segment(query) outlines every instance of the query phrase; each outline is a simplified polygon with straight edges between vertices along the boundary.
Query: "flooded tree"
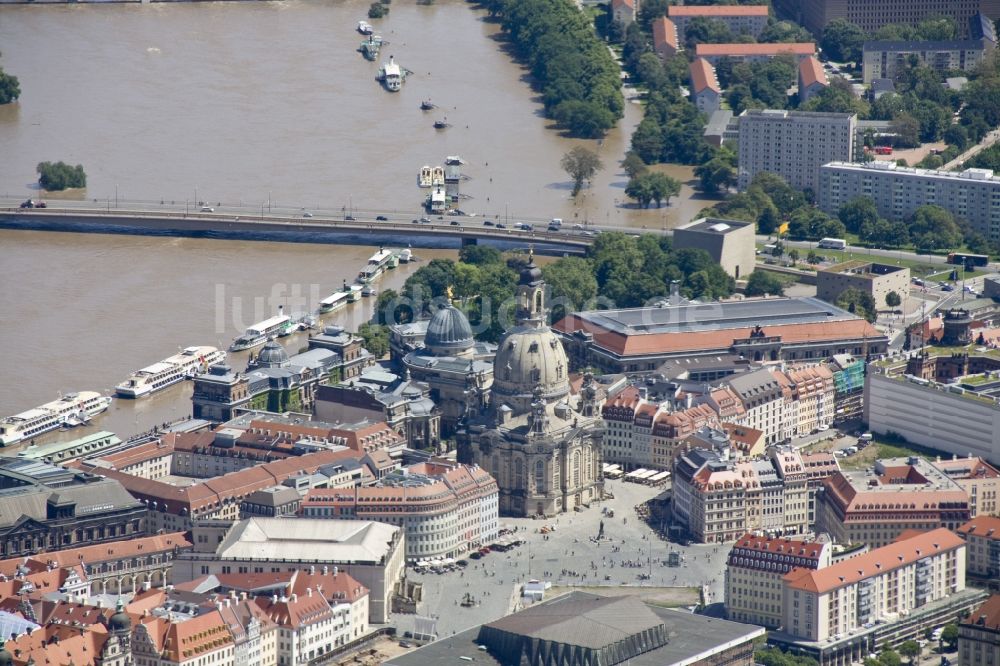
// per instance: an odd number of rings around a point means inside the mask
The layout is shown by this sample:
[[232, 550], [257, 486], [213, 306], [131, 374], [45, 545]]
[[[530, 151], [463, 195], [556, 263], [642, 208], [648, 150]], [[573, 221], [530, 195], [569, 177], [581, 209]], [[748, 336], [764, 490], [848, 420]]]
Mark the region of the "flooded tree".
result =
[[574, 182], [572, 196], [576, 196], [582, 188], [584, 181], [590, 181], [597, 172], [603, 168], [603, 164], [597, 154], [590, 150], [581, 146], [576, 146], [565, 154], [561, 161], [561, 165]]

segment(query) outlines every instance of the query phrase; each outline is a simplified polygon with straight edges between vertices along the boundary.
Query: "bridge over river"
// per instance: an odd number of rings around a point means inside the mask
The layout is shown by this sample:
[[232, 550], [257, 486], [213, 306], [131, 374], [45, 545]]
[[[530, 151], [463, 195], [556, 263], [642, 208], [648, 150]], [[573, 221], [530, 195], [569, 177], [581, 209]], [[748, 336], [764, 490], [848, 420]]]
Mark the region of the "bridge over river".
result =
[[[601, 229], [588, 225], [563, 225], [559, 231], [548, 231], [548, 222], [536, 220], [486, 220], [480, 217], [450, 216], [408, 218], [398, 214], [381, 220], [359, 214], [325, 215], [297, 212], [262, 211], [248, 215], [244, 209], [198, 207], [198, 211], [162, 207], [158, 209], [125, 207], [113, 207], [102, 202], [48, 201], [45, 208], [23, 209], [12, 204], [0, 209], [0, 227], [40, 230], [288, 241], [295, 242], [411, 245], [418, 247], [454, 247], [485, 242], [505, 248], [533, 246], [536, 252], [552, 254], [584, 254]], [[532, 225], [527, 230], [519, 225]]]

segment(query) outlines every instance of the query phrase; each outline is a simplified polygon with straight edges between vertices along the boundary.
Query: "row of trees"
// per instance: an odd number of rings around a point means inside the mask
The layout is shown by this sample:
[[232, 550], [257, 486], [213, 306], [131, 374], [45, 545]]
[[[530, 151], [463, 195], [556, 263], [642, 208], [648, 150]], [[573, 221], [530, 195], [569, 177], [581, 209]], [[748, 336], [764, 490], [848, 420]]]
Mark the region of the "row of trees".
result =
[[685, 47], [692, 52], [697, 43], [774, 43], [797, 42], [811, 42], [813, 38], [809, 32], [794, 22], [779, 20], [770, 16], [767, 25], [757, 38], [744, 32], [734, 33], [724, 21], [702, 17], [696, 17], [688, 22], [685, 32]]
[[[671, 283], [677, 281], [684, 296], [712, 300], [731, 295], [735, 282], [704, 250], [685, 249], [673, 250], [669, 238], [647, 234], [636, 238], [616, 231], [598, 235], [586, 257], [564, 257], [542, 267], [542, 273], [549, 287], [552, 321], [557, 321], [573, 310], [602, 307], [635, 307], [668, 295]], [[508, 324], [519, 272], [525, 264], [525, 257], [517, 255], [506, 258], [495, 248], [469, 246], [461, 249], [458, 261], [436, 259], [423, 266], [407, 279], [400, 291], [384, 290], [379, 295], [373, 325], [405, 323], [431, 311], [435, 302], [451, 296], [468, 317], [473, 326], [481, 329], [478, 338], [498, 342]], [[378, 344], [381, 334], [369, 327], [366, 331]]]
[[10, 103], [18, 99], [20, 95], [20, 91], [19, 82], [16, 76], [5, 73], [2, 67], [0, 67], [0, 104], [5, 104]]
[[861, 62], [863, 42], [870, 40], [899, 41], [938, 41], [955, 39], [959, 28], [954, 20], [948, 17], [932, 17], [922, 21], [916, 25], [904, 24], [892, 24], [886, 25], [869, 35], [858, 26], [843, 18], [836, 18], [827, 23], [820, 41], [822, 50], [833, 60], [839, 62]]
[[542, 91], [546, 115], [554, 119], [572, 135], [588, 138], [600, 137], [622, 117], [624, 104], [618, 67], [605, 45], [598, 39], [588, 18], [569, 0], [488, 0], [486, 6], [492, 15], [501, 17], [503, 26], [518, 54], [527, 64]]
[[838, 212], [838, 217], [847, 231], [858, 235], [859, 239], [870, 244], [894, 248], [912, 246], [923, 252], [964, 247], [975, 253], [989, 253], [991, 248], [987, 239], [971, 228], [966, 222], [959, 220], [949, 211], [937, 205], [920, 206], [908, 220], [889, 221], [879, 216], [875, 202], [870, 197], [860, 196], [845, 204]]

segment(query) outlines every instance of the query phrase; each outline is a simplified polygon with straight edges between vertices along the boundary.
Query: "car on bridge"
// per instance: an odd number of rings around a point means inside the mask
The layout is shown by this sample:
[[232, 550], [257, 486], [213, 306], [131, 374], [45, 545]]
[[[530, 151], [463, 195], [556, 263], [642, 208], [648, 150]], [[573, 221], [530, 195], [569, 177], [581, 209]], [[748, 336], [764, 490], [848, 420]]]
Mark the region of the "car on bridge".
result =
[[504, 223], [498, 222], [495, 224], [495, 228], [500, 229], [506, 229], [506, 225]]
[[386, 216], [382, 215], [379, 215], [375, 217], [376, 221], [388, 221], [388, 219]]
[[214, 207], [208, 206], [202, 206], [200, 210], [203, 212], [214, 213], [215, 211]]
[[450, 225], [453, 226], [462, 226], [460, 222], [457, 220], [451, 220]]
[[494, 222], [492, 220], [486, 219], [483, 223], [484, 226], [488, 226], [490, 227], [494, 226]]
[[426, 217], [421, 217], [419, 221], [420, 223], [425, 224], [429, 224], [432, 222], [430, 218]]

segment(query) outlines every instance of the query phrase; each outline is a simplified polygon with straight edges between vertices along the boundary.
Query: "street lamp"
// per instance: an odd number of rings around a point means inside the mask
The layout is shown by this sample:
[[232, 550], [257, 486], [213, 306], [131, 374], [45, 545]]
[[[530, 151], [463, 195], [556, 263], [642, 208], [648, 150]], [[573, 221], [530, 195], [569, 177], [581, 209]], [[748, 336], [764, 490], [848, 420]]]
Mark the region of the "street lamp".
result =
[[118, 201], [119, 201], [118, 194], [118, 185], [116, 182], [115, 189], [115, 206], [117, 210], [119, 204]]

